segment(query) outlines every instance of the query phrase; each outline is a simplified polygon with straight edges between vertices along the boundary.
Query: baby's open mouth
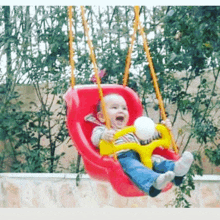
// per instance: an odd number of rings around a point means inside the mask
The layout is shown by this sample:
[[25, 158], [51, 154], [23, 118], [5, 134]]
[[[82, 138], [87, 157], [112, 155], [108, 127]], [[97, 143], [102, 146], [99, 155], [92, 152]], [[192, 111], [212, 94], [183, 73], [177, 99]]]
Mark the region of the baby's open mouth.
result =
[[117, 118], [116, 116], [116, 121], [123, 122], [124, 121], [124, 117], [122, 116], [118, 116]]

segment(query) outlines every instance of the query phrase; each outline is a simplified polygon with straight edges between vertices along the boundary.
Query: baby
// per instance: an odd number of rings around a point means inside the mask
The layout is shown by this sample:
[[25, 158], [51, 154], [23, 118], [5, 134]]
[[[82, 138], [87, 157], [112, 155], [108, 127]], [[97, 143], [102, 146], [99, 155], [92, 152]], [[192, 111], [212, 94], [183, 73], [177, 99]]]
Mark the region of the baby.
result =
[[[179, 185], [183, 182], [183, 177], [186, 175], [190, 168], [193, 161], [193, 155], [189, 152], [184, 152], [182, 156], [179, 160], [175, 162], [161, 157], [152, 157], [153, 165], [153, 170], [149, 169], [141, 163], [140, 158], [138, 153], [132, 150], [124, 150], [117, 153], [118, 160], [122, 167], [124, 171], [136, 186], [150, 196], [153, 197], [157, 196], [161, 191], [167, 184], [167, 183], [172, 181], [175, 185]], [[121, 129], [128, 125], [129, 115], [126, 102], [123, 97], [117, 94], [108, 94], [104, 98], [109, 119], [110, 119], [111, 129], [108, 130], [104, 125], [98, 126], [94, 128], [91, 139], [93, 144], [98, 147], [101, 139], [108, 141], [113, 141], [113, 138], [116, 131]], [[131, 142], [140, 143], [140, 142], [134, 133], [130, 133], [116, 140], [114, 144], [119, 144], [127, 142]], [[97, 111], [97, 117], [101, 123], [106, 123], [103, 114], [99, 104]], [[169, 120], [167, 120], [163, 123], [171, 130], [171, 124]], [[159, 136], [158, 133], [155, 133], [155, 137]]]

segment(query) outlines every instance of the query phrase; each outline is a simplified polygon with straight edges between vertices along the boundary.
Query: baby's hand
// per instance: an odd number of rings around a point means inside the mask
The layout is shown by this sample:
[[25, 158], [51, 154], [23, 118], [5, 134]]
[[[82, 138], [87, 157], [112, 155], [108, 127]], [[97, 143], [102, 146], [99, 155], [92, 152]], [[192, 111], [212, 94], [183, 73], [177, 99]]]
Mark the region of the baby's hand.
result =
[[170, 120], [168, 119], [164, 120], [166, 121], [161, 121], [161, 124], [163, 124], [170, 130], [172, 130], [172, 125]]
[[110, 130], [106, 128], [104, 132], [103, 131], [102, 139], [106, 141], [113, 141], [114, 140], [114, 136], [115, 132], [113, 129], [110, 129]]

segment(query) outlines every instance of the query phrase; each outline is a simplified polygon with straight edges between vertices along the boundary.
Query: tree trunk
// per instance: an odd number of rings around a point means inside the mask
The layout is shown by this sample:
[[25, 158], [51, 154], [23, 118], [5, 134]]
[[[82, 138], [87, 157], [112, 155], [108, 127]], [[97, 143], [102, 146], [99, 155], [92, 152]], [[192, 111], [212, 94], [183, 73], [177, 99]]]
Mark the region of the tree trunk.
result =
[[11, 44], [10, 39], [12, 31], [11, 29], [10, 18], [10, 6], [3, 6], [4, 15], [5, 31], [5, 35], [6, 53], [6, 67], [7, 69], [6, 88], [8, 92], [11, 89], [12, 85], [12, 81], [13, 77], [12, 68], [11, 48]]

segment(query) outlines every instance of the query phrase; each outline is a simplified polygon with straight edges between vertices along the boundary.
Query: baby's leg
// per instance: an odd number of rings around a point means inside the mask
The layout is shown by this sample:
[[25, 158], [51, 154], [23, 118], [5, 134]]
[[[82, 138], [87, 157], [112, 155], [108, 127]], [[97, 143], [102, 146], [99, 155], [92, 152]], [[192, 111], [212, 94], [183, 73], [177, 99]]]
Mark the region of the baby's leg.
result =
[[154, 170], [159, 173], [165, 173], [169, 171], [173, 171], [175, 173], [175, 177], [173, 181], [175, 185], [179, 186], [183, 181], [184, 176], [186, 175], [190, 168], [193, 161], [193, 155], [189, 152], [185, 152], [179, 160], [175, 162], [170, 160], [163, 159], [157, 160], [154, 159]]
[[156, 180], [153, 185], [155, 188], [160, 190], [164, 188], [167, 184], [167, 183], [171, 182], [174, 178], [175, 176], [174, 172], [170, 171], [167, 172], [163, 174], [160, 174], [159, 176]]
[[155, 172], [160, 173], [165, 173], [169, 171], [174, 171], [175, 166], [175, 162], [170, 160], [168, 160], [165, 158], [161, 156], [155, 155], [153, 155], [152, 158], [153, 164], [153, 168]]
[[130, 152], [121, 153], [118, 157], [118, 159], [123, 168], [124, 171], [134, 183], [140, 189], [149, 195], [153, 197], [157, 196], [161, 191], [160, 189], [155, 189], [157, 188], [152, 187], [154, 183], [158, 178], [160, 175], [152, 170], [143, 165], [140, 161], [139, 155], [136, 152], [132, 151], [128, 151]]
[[187, 152], [184, 152], [181, 158], [176, 162], [175, 161], [175, 166], [173, 172], [174, 170], [175, 176], [179, 176], [180, 177], [186, 175], [189, 170], [194, 159], [192, 154], [191, 153], [186, 151]]
[[154, 163], [154, 170], [159, 173], [165, 173], [168, 171], [173, 171], [175, 174], [175, 176], [181, 177], [186, 175], [190, 168], [194, 159], [193, 160], [193, 155], [189, 152], [185, 151], [182, 156], [179, 160], [175, 162], [170, 160], [166, 160], [165, 158], [152, 156], [152, 159]]
[[[175, 166], [175, 162], [170, 160], [168, 160], [160, 156], [156, 155], [156, 156], [155, 158], [155, 154], [152, 158], [153, 162], [154, 168], [153, 168], [155, 172], [163, 174], [169, 171], [174, 171]], [[178, 177], [176, 175], [172, 182], [177, 186], [178, 186], [183, 182], [183, 178], [185, 177]]]
[[175, 177], [175, 173], [173, 172], [172, 172], [174, 168], [174, 163], [171, 161], [166, 160], [165, 158], [159, 155], [152, 155], [152, 160], [154, 163], [154, 168], [158, 173], [162, 173], [155, 182], [153, 186], [157, 189], [163, 189], [167, 184], [168, 183], [172, 181]]

